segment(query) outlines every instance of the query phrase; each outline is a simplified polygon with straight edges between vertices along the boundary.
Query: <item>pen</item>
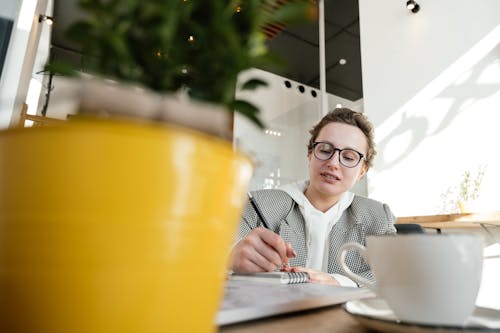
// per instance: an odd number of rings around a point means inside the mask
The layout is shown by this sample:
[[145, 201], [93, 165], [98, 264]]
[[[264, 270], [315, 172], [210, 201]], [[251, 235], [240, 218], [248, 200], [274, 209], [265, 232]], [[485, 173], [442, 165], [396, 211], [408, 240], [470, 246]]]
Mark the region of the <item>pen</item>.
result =
[[[262, 212], [256, 202], [254, 198], [250, 192], [248, 192], [248, 197], [250, 202], [252, 206], [256, 212], [263, 225], [266, 229], [270, 229], [268, 224]], [[286, 258], [282, 265], [281, 270], [285, 269], [290, 267], [289, 264], [288, 258]]]
[[256, 212], [258, 216], [261, 221], [263, 226], [268, 229], [270, 229], [268, 224], [262, 212], [258, 206], [254, 198], [250, 192], [248, 192], [249, 201]]

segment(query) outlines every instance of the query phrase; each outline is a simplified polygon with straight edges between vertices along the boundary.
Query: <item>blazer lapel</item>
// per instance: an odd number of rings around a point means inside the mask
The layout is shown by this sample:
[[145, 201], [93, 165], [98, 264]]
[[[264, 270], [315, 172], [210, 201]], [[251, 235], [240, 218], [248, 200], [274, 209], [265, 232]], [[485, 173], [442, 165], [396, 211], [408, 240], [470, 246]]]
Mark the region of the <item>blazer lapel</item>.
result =
[[295, 251], [297, 253], [297, 257], [290, 260], [290, 266], [305, 266], [306, 264], [308, 252], [307, 251], [305, 235], [305, 223], [302, 215], [299, 210], [298, 206], [295, 205], [290, 211], [281, 224], [279, 233], [282, 238], [287, 242], [291, 243], [292, 247]]

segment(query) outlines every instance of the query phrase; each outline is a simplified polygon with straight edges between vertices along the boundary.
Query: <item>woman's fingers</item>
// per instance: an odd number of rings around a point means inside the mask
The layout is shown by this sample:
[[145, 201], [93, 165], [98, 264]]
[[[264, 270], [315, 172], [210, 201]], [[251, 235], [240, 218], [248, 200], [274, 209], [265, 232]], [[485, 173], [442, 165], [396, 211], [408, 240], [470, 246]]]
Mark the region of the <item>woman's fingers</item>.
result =
[[[264, 243], [268, 245], [268, 247], [263, 247], [262, 250], [263, 252], [267, 248], [271, 248], [272, 251], [278, 254], [279, 258], [279, 262], [277, 266], [280, 266], [288, 260], [287, 251], [287, 244], [279, 235], [268, 229], [262, 228], [255, 228], [256, 232], [261, 238]], [[272, 262], [276, 264], [275, 260]], [[266, 253], [270, 253], [267, 250]]]
[[263, 228], [256, 228], [237, 244], [233, 250], [233, 254], [232, 269], [237, 272], [246, 273], [264, 271], [274, 271], [276, 268], [281, 266], [287, 253], [286, 243], [282, 240], [280, 236], [270, 230]]
[[295, 251], [292, 247], [291, 243], [286, 243], [286, 257], [289, 258], [295, 258], [297, 257], [297, 253]]

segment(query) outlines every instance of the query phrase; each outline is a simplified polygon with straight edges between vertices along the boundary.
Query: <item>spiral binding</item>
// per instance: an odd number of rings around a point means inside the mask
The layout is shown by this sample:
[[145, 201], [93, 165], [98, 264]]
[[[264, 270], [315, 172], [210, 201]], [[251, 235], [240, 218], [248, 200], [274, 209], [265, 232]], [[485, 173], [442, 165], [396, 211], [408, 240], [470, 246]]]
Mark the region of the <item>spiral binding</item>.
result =
[[289, 278], [288, 284], [302, 283], [305, 283], [309, 281], [309, 274], [306, 272], [291, 272], [287, 274]]

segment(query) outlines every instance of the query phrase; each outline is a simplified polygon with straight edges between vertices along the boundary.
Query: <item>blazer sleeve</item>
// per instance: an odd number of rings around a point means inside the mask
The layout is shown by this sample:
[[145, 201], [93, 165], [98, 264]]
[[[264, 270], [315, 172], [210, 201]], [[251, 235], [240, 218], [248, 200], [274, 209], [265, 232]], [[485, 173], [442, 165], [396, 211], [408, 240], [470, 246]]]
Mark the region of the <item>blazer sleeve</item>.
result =
[[253, 229], [257, 227], [261, 226], [257, 214], [253, 208], [249, 201], [248, 201], [243, 211], [241, 219], [239, 224], [236, 241], [243, 239]]
[[[280, 225], [281, 223], [293, 207], [293, 200], [285, 191], [273, 189], [271, 190], [260, 190], [252, 192], [253, 197], [267, 222], [270, 229], [279, 234]], [[262, 222], [250, 202], [248, 201], [243, 211], [238, 230], [238, 241], [245, 237], [252, 229], [263, 226]]]

